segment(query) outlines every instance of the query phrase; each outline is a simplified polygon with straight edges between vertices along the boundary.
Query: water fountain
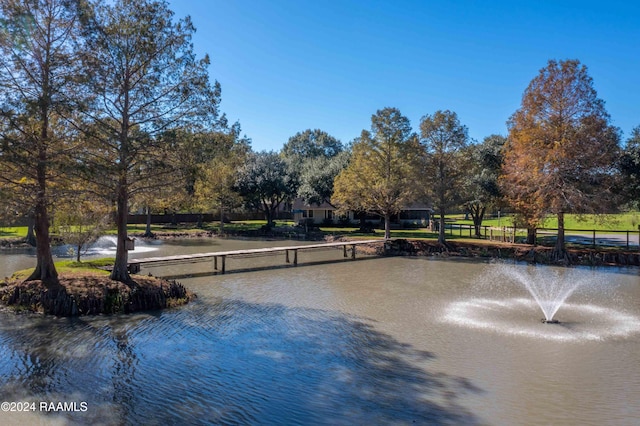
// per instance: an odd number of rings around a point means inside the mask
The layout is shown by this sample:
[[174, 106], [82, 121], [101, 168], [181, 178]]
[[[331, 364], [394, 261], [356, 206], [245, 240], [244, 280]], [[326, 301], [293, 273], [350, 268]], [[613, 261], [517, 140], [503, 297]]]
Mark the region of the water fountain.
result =
[[[614, 292], [602, 278], [602, 274], [587, 269], [571, 268], [557, 268], [546, 266], [520, 265], [498, 263], [491, 266], [489, 273], [472, 288], [473, 294], [461, 299], [450, 301], [443, 316], [444, 321], [468, 327], [496, 331], [507, 334], [563, 341], [599, 340], [616, 337], [625, 337], [640, 332], [640, 318], [613, 307], [602, 306], [603, 302], [615, 299]], [[532, 321], [532, 313], [539, 308], [543, 314], [542, 323], [558, 325], [556, 327], [539, 327], [540, 321]], [[561, 320], [556, 319], [556, 314], [562, 314]]]
[[[96, 241], [92, 243], [87, 247], [83, 248], [82, 253], [82, 257], [101, 256], [115, 256], [117, 244], [117, 237], [114, 235], [104, 235], [99, 237]], [[135, 249], [130, 251], [130, 253], [143, 253], [157, 250], [158, 246], [151, 245], [141, 240], [136, 240]], [[76, 248], [72, 246], [65, 245], [57, 248], [54, 251], [57, 257], [74, 257]]]
[[569, 269], [555, 269], [547, 267], [533, 266], [529, 266], [525, 269], [506, 265], [501, 265], [503, 266], [497, 271], [507, 279], [515, 282], [527, 289], [544, 314], [543, 323], [554, 324], [560, 323], [554, 317], [560, 308], [579, 286], [590, 284], [584, 275]]

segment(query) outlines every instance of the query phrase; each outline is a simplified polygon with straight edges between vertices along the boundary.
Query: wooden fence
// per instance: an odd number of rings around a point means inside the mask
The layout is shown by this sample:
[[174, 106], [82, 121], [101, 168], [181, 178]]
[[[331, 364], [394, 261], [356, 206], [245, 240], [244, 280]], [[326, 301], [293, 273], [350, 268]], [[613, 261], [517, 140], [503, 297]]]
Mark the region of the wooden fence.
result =
[[[640, 230], [598, 230], [594, 229], [586, 230], [565, 228], [565, 239], [569, 242], [586, 245], [594, 246], [610, 246], [625, 247], [629, 249], [633, 246], [640, 246]], [[518, 228], [505, 226], [501, 227], [497, 227], [481, 226], [481, 237], [492, 241], [515, 242], [518, 237], [526, 238], [527, 232], [526, 228]], [[473, 225], [459, 224], [445, 224], [445, 232], [450, 235], [467, 236], [471, 238], [475, 236], [475, 229]], [[558, 228], [536, 228], [536, 241], [540, 238], [557, 236]]]

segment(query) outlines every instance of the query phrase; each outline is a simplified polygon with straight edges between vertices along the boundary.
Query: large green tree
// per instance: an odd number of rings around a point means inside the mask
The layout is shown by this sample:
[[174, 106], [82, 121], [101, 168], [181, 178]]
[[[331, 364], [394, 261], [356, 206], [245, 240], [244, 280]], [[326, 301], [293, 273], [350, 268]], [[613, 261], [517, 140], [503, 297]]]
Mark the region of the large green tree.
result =
[[92, 133], [94, 144], [92, 154], [87, 160], [94, 164], [87, 169], [94, 171], [98, 180], [108, 176], [116, 207], [117, 244], [116, 257], [111, 278], [124, 282], [130, 282], [127, 266], [128, 254], [126, 248], [128, 207], [132, 196], [155, 186], [164, 184], [172, 175], [169, 147], [162, 135], [171, 129], [189, 126], [205, 130], [215, 125], [220, 94], [219, 86], [210, 84], [207, 70], [209, 58], [196, 59], [191, 39], [195, 29], [188, 17], [177, 21], [165, 1], [141, 0], [117, 0], [113, 2], [94, 2], [93, 14], [85, 15], [88, 43], [84, 64], [91, 79], [88, 90], [96, 96], [92, 112], [88, 119], [98, 124], [100, 130]]
[[345, 167], [348, 156], [341, 141], [326, 132], [319, 129], [313, 130], [309, 129], [290, 137], [280, 153], [292, 167], [300, 171], [300, 185], [297, 196], [303, 199], [306, 203], [319, 205], [324, 202], [329, 202], [333, 191], [334, 180], [338, 173]]
[[464, 184], [463, 195], [466, 199], [464, 206], [471, 216], [474, 226], [476, 237], [480, 237], [482, 224], [487, 208], [500, 207], [501, 193], [498, 183], [498, 177], [501, 171], [502, 163], [502, 150], [507, 138], [500, 135], [491, 135], [484, 138], [483, 143], [470, 145], [468, 150], [462, 154], [469, 156], [470, 160], [464, 174]]
[[345, 150], [330, 158], [322, 156], [309, 159], [302, 163], [300, 173], [300, 186], [298, 192], [298, 196], [304, 200], [308, 205], [314, 204], [319, 205], [325, 202], [331, 204], [331, 200], [334, 190], [334, 185], [335, 179], [339, 174], [347, 165], [351, 154]]
[[619, 165], [622, 176], [620, 192], [625, 202], [637, 209], [640, 208], [640, 126], [633, 128], [631, 135], [627, 140], [621, 156]]
[[200, 211], [218, 210], [220, 221], [220, 233], [224, 233], [225, 212], [226, 213], [242, 204], [242, 198], [237, 191], [236, 184], [239, 172], [245, 161], [250, 150], [250, 140], [246, 137], [240, 137], [240, 126], [237, 122], [227, 131], [219, 131], [211, 138], [212, 142], [210, 146], [210, 156], [207, 161], [198, 164], [194, 186], [194, 206]]
[[286, 158], [294, 159], [297, 161], [303, 161], [307, 159], [321, 157], [332, 157], [343, 151], [344, 147], [340, 141], [326, 132], [319, 129], [307, 129], [289, 138], [288, 142], [284, 146], [282, 150], [282, 155]]
[[295, 196], [299, 183], [297, 171], [293, 170], [286, 161], [274, 152], [263, 151], [256, 153], [249, 153], [245, 164], [239, 169], [234, 190], [242, 196], [247, 207], [254, 210], [263, 212], [267, 221], [267, 227], [272, 228], [275, 214], [283, 202]]
[[358, 140], [353, 146], [352, 156], [349, 165], [335, 178], [332, 202], [342, 210], [367, 211], [377, 214], [384, 218], [385, 228], [385, 238], [390, 238], [390, 224], [392, 215], [399, 213], [401, 209], [415, 198], [416, 161], [419, 151], [417, 137], [412, 131], [409, 119], [401, 114], [397, 108], [385, 108], [376, 112], [371, 119], [371, 132], [364, 130]]
[[424, 171], [422, 182], [428, 195], [432, 200], [439, 213], [439, 235], [438, 239], [440, 243], [445, 243], [445, 216], [448, 209], [453, 206], [459, 204], [464, 182], [464, 175], [469, 159], [463, 153], [469, 142], [467, 127], [461, 124], [455, 112], [447, 110], [443, 111], [437, 111], [432, 115], [427, 115], [423, 117], [420, 124], [421, 136], [421, 144], [424, 149]]
[[83, 97], [83, 92], [76, 89], [80, 74], [78, 55], [81, 50], [77, 14], [78, 2], [67, 0], [3, 0], [0, 4], [0, 98], [1, 165], [0, 180], [5, 188], [16, 196], [17, 209], [33, 215], [36, 240], [36, 267], [28, 280], [41, 280], [49, 285], [56, 285], [58, 281], [50, 246], [50, 217], [51, 193], [55, 179], [60, 179], [67, 154], [73, 147], [68, 144], [70, 128], [66, 125], [75, 101]]
[[537, 212], [558, 215], [558, 236], [553, 256], [558, 260], [566, 260], [564, 229], [564, 214], [569, 213], [589, 213], [593, 214], [609, 212], [615, 205], [615, 195], [612, 190], [615, 186], [616, 162], [619, 152], [619, 130], [610, 124], [610, 118], [605, 109], [604, 103], [598, 96], [586, 67], [577, 60], [550, 61], [531, 82], [524, 93], [521, 106], [508, 121], [509, 135], [505, 151], [502, 181], [507, 197], [519, 207]]

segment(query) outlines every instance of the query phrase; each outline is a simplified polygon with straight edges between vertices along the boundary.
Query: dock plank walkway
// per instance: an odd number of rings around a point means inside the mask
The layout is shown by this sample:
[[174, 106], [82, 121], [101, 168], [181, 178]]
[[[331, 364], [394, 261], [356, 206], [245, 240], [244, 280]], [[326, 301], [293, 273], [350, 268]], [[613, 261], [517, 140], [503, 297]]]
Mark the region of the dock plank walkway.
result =
[[[351, 258], [355, 260], [356, 254], [356, 246], [368, 244], [377, 244], [384, 243], [386, 240], [359, 240], [357, 241], [346, 241], [314, 244], [263, 248], [201, 253], [179, 255], [152, 257], [132, 259], [128, 260], [128, 268], [131, 273], [135, 273], [140, 272], [141, 266], [146, 265], [171, 264], [182, 263], [190, 263], [206, 261], [213, 259], [214, 263], [214, 269], [218, 271], [218, 260], [221, 259], [221, 273], [225, 273], [226, 267], [226, 257], [245, 257], [275, 254], [280, 252], [284, 252], [286, 256], [286, 263], [291, 263], [296, 266], [298, 262], [298, 251], [303, 250], [307, 250], [343, 247], [343, 256], [347, 258], [347, 248], [350, 247], [351, 254]], [[290, 253], [293, 253], [293, 261], [291, 262]]]

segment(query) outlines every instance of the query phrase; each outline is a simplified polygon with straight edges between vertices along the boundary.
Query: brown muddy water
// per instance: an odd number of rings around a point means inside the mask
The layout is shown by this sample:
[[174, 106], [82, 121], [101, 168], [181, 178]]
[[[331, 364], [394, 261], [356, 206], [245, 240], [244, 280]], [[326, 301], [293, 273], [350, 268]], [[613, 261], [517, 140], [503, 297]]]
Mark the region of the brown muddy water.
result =
[[[284, 255], [227, 260], [227, 275], [212, 275], [212, 262], [147, 268], [141, 272], [175, 277], [198, 295], [197, 301], [181, 308], [144, 314], [67, 319], [0, 312], [0, 401], [4, 401], [0, 415], [0, 424], [203, 424], [359, 424], [636, 425], [640, 420], [640, 280], [637, 269], [561, 269], [489, 262], [451, 261], [428, 258], [376, 258], [360, 256], [357, 261], [343, 260], [341, 250], [299, 252], [300, 267], [284, 267]], [[183, 240], [138, 246], [132, 256], [140, 257], [286, 245], [300, 242], [263, 242], [231, 240]], [[542, 312], [520, 281], [523, 276], [550, 286], [571, 281], [581, 283], [555, 313], [560, 324], [541, 324]], [[34, 263], [33, 255], [24, 251], [0, 252], [0, 273], [5, 275]], [[94, 257], [109, 254], [109, 244], [90, 253]]]

